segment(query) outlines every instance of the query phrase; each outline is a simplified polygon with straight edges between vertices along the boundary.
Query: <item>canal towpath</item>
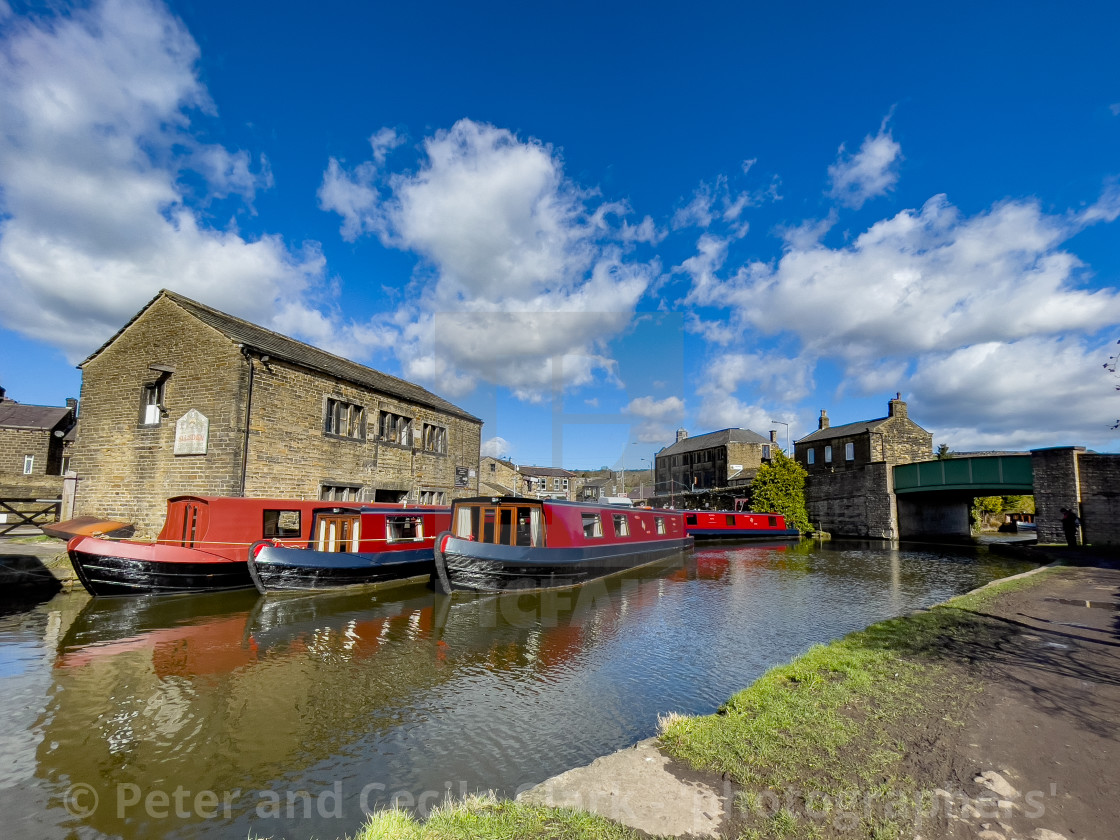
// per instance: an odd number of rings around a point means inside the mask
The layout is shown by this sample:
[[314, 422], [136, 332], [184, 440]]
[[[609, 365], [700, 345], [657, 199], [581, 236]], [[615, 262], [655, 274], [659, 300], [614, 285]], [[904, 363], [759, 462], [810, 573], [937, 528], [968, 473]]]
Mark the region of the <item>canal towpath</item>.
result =
[[[907, 795], [922, 794], [925, 805], [902, 822], [913, 837], [991, 840], [1062, 840], [1115, 837], [1120, 811], [1115, 792], [1120, 776], [1115, 760], [1120, 753], [1120, 575], [1116, 555], [1079, 551], [1068, 557], [1090, 565], [1040, 569], [1028, 574], [1030, 583], [982, 600], [967, 609], [980, 631], [970, 638], [954, 640], [938, 652], [980, 686], [952, 709], [936, 702], [888, 734], [905, 749], [899, 770], [908, 778]], [[784, 799], [784, 826], [775, 825], [776, 811], [751, 822], [743, 817], [743, 802], [758, 802], [757, 791], [747, 793], [725, 773], [699, 772], [665, 754], [654, 738], [546, 781], [520, 797], [525, 802], [584, 808], [653, 835], [687, 837], [752, 836], [752, 830], [782, 827], [777, 836], [803, 836], [799, 823], [820, 838], [851, 836], [851, 827], [820, 818], [806, 798]], [[1050, 560], [1054, 553], [1044, 548], [1038, 555]], [[936, 609], [954, 609], [955, 599]]]

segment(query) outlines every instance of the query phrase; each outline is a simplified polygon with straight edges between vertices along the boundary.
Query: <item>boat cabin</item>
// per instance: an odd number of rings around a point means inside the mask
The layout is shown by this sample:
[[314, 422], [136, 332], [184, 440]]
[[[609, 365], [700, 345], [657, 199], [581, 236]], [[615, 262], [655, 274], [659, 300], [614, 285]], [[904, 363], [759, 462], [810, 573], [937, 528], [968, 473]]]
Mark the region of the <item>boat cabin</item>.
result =
[[450, 526], [450, 509], [442, 506], [419, 506], [404, 508], [397, 506], [362, 506], [349, 509], [330, 508], [316, 511], [309, 546], [313, 550], [330, 553], [371, 553], [415, 548], [419, 544], [432, 542], [437, 534]]

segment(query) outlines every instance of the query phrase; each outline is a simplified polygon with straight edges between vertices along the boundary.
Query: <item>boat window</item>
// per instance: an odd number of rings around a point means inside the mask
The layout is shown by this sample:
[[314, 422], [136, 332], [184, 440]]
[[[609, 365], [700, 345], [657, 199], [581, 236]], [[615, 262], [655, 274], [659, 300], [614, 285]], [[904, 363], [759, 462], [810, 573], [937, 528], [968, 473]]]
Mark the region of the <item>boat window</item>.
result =
[[323, 515], [318, 518], [318, 525], [316, 533], [316, 547], [318, 551], [327, 552], [357, 552], [359, 548], [360, 527], [358, 516], [336, 515]]
[[516, 507], [517, 524], [516, 545], [521, 546], [539, 546], [543, 544], [543, 536], [541, 527], [542, 521], [540, 507]]
[[734, 514], [729, 514], [725, 516], [726, 525], [731, 526], [735, 526], [736, 522], [736, 518]]
[[778, 527], [777, 517], [772, 516], [768, 517], [768, 527]]
[[686, 515], [686, 524], [691, 525], [697, 525], [697, 518], [695, 514]]
[[388, 516], [386, 520], [386, 540], [390, 543], [405, 541], [418, 541], [423, 540], [423, 529], [422, 516]]
[[655, 518], [656, 532], [659, 534], [666, 534], [665, 518], [658, 516]]
[[263, 528], [262, 533], [264, 538], [292, 538], [299, 537], [301, 533], [301, 512], [297, 510], [267, 510], [263, 510]]
[[478, 541], [494, 544], [495, 538], [496, 508], [482, 508], [481, 531]]
[[598, 538], [603, 536], [602, 523], [600, 514], [594, 513], [581, 513], [582, 519], [583, 531], [585, 538]]
[[512, 534], [514, 509], [509, 507], [502, 507], [498, 509], [498, 514], [499, 526], [497, 543], [504, 545], [513, 545]]
[[623, 514], [613, 514], [613, 521], [615, 532], [617, 536], [629, 536], [630, 532], [628, 518]]
[[472, 525], [472, 522], [477, 522], [479, 508], [472, 506], [463, 506], [458, 508], [454, 524], [454, 535], [461, 538], [468, 538], [475, 533], [475, 529]]

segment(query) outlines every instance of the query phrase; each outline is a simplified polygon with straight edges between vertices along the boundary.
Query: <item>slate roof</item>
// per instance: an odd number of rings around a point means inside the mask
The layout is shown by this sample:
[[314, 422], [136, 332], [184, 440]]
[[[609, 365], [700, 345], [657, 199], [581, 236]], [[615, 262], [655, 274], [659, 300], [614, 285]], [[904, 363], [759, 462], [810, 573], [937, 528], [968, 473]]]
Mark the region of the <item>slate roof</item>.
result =
[[731, 428], [686, 438], [673, 444], [657, 453], [659, 457], [666, 456], [671, 456], [734, 443], [759, 444], [771, 444], [770, 439], [747, 429]]
[[69, 407], [60, 407], [28, 405], [4, 399], [0, 404], [0, 428], [49, 431], [68, 419], [71, 414]]
[[78, 366], [82, 367], [102, 352], [161, 297], [168, 299], [205, 324], [215, 329], [236, 343], [246, 345], [261, 353], [354, 383], [391, 396], [437, 409], [479, 423], [483, 421], [460, 408], [417, 385], [362, 365], [212, 308], [164, 288], [112, 337]]
[[548, 467], [520, 466], [519, 470], [522, 475], [545, 477], [552, 477], [575, 478], [575, 474], [565, 469]]
[[813, 442], [817, 441], [861, 434], [875, 429], [891, 417], [885, 417], [867, 421], [862, 421], [838, 426], [834, 426], [824, 429], [819, 429], [799, 439], [795, 443]]

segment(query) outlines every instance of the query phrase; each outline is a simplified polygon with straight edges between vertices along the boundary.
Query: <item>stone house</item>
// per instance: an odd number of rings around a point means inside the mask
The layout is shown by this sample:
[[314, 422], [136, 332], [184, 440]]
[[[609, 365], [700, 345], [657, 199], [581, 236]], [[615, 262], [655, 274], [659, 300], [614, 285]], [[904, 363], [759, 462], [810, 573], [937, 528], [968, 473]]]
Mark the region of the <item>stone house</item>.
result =
[[895, 399], [889, 400], [887, 417], [831, 427], [827, 412], [822, 410], [817, 430], [796, 441], [794, 445], [794, 458], [807, 470], [806, 503], [811, 524], [834, 534], [892, 539], [898, 536], [896, 503], [891, 482], [890, 468], [896, 465], [931, 459], [933, 454], [933, 435], [910, 419], [906, 404], [897, 393]]
[[513, 496], [520, 495], [522, 482], [518, 467], [510, 461], [490, 456], [485, 456], [480, 461], [479, 474], [479, 492], [484, 495], [489, 494], [494, 495]]
[[678, 429], [675, 443], [659, 451], [655, 456], [655, 496], [663, 500], [688, 492], [697, 492], [745, 485], [750, 483], [762, 465], [771, 461], [777, 446], [774, 431], [768, 438], [748, 429], [731, 428], [692, 437], [683, 429]]
[[559, 468], [527, 466], [518, 467], [522, 479], [521, 494], [528, 497], [548, 498], [572, 500], [576, 498], [578, 476], [573, 472]]
[[66, 470], [66, 438], [75, 424], [76, 400], [68, 400], [65, 407], [29, 405], [6, 399], [4, 389], [0, 388], [0, 475], [4, 475], [7, 483], [14, 477], [59, 476]]
[[482, 421], [425, 389], [229, 315], [164, 289], [113, 337], [79, 365], [83, 373], [82, 418], [71, 464], [80, 478], [76, 512], [135, 522], [138, 535], [155, 533], [161, 525], [168, 496], [187, 494], [446, 504], [454, 497], [476, 495]]

